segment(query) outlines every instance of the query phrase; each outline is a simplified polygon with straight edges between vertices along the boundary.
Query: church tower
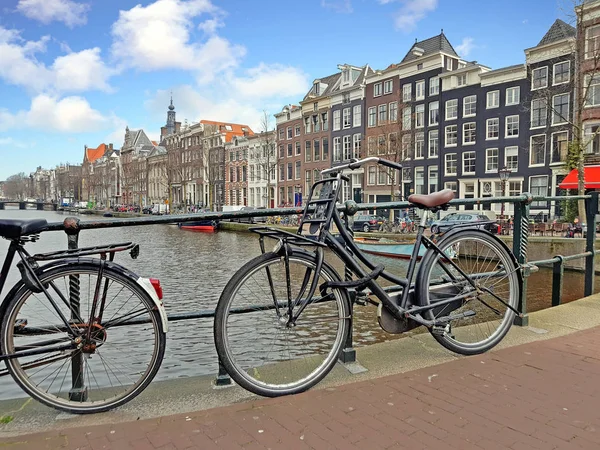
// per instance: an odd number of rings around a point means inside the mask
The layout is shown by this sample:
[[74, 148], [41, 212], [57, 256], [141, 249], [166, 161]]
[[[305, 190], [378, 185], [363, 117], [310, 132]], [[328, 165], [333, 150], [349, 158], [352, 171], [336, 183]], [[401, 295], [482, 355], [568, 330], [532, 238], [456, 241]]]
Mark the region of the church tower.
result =
[[171, 94], [170, 104], [168, 107], [167, 117], [167, 121], [165, 126], [161, 127], [161, 142], [166, 136], [179, 132], [180, 127], [181, 123], [176, 121], [176, 115], [175, 108], [173, 104], [173, 99]]

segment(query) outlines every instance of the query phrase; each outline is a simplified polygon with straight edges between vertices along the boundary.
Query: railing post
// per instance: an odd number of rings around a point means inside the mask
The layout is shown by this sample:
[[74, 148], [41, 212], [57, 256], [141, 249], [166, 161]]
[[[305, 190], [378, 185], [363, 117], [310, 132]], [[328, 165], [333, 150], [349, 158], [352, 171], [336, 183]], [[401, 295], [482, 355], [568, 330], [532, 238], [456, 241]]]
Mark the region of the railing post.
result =
[[564, 265], [563, 256], [555, 256], [559, 260], [553, 263], [552, 292], [552, 306], [556, 306], [560, 305], [561, 301], [563, 287]]
[[[356, 291], [352, 289], [348, 291], [349, 297], [350, 297], [349, 326], [348, 332], [344, 346], [341, 354], [338, 360], [343, 363], [352, 363], [356, 361], [356, 352], [353, 346], [353, 309], [356, 297]], [[344, 274], [345, 281], [351, 281], [353, 275], [351, 270], [345, 265]], [[352, 255], [351, 250], [348, 248], [345, 249]]]
[[[527, 262], [527, 253], [529, 226], [529, 206], [532, 200], [532, 196], [528, 193], [524, 193], [528, 198], [515, 204], [514, 230], [513, 237], [513, 252], [517, 260], [518, 264], [522, 265]], [[527, 277], [523, 275], [523, 283], [521, 287], [518, 305], [518, 309], [523, 317], [515, 317], [514, 321], [515, 325], [524, 326], [528, 326], [528, 320], [526, 294], [527, 288]]]
[[[72, 386], [69, 392], [69, 399], [73, 401], [78, 401], [82, 402], [87, 400], [87, 388], [84, 384], [83, 375], [83, 352], [77, 351], [72, 354], [71, 359]], [[80, 280], [78, 275], [69, 275], [69, 298], [71, 314], [71, 322], [79, 322], [80, 312]], [[78, 239], [80, 230], [78, 218], [68, 217], [63, 222], [68, 241], [68, 249], [78, 249]]]
[[598, 213], [598, 206], [599, 192], [595, 191], [590, 193], [592, 198], [587, 199], [586, 212], [586, 222], [587, 226], [586, 243], [586, 252], [591, 252], [593, 253], [585, 258], [585, 276], [584, 295], [587, 296], [592, 295], [594, 290], [594, 276], [595, 272], [594, 267], [594, 249], [596, 234], [596, 216]]
[[218, 374], [215, 380], [215, 386], [221, 387], [225, 386], [229, 386], [233, 384], [230, 377], [219, 357], [218, 366]]

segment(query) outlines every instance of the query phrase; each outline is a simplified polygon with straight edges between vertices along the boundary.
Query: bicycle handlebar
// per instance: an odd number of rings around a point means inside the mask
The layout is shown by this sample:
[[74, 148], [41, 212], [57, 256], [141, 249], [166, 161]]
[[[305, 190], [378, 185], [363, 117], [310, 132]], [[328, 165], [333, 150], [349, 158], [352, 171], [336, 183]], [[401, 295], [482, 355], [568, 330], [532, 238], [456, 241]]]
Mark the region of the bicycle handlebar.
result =
[[325, 169], [321, 171], [321, 175], [327, 175], [325, 174], [336, 172], [336, 173], [346, 169], [354, 170], [362, 166], [367, 163], [375, 163], [383, 165], [393, 169], [402, 170], [402, 165], [394, 162], [376, 157], [368, 157], [361, 160], [352, 160], [349, 163], [336, 166], [331, 168]]

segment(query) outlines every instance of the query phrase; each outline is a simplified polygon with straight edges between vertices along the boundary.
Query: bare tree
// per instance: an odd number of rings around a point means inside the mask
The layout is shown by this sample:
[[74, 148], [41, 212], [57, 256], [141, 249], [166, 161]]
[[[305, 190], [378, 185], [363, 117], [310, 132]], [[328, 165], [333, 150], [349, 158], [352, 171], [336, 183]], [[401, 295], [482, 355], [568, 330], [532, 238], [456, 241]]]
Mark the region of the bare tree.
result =
[[27, 196], [29, 180], [25, 173], [22, 172], [17, 174], [12, 175], [7, 178], [4, 184], [4, 191], [7, 198], [12, 199], [22, 200]]
[[269, 209], [271, 206], [271, 200], [272, 180], [277, 167], [277, 158], [275, 157], [276, 137], [275, 128], [271, 127], [269, 114], [264, 110], [261, 119], [259, 134], [260, 147], [260, 151], [254, 158], [257, 163], [257, 180], [267, 182], [267, 193], [266, 204]]

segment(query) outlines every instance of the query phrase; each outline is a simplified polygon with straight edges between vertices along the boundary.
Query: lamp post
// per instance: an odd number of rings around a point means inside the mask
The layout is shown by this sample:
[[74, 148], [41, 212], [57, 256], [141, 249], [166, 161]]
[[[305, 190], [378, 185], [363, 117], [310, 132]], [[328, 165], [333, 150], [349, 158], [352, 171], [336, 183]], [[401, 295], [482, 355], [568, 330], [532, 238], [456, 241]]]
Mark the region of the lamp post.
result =
[[[511, 169], [508, 169], [505, 165], [505, 167], [501, 169], [498, 171], [499, 175], [502, 185], [502, 197], [504, 197], [506, 192], [506, 184], [509, 178], [511, 173]], [[503, 222], [504, 218], [504, 202], [502, 202], [501, 205], [501, 219]]]

